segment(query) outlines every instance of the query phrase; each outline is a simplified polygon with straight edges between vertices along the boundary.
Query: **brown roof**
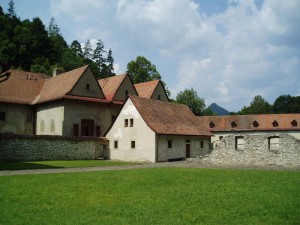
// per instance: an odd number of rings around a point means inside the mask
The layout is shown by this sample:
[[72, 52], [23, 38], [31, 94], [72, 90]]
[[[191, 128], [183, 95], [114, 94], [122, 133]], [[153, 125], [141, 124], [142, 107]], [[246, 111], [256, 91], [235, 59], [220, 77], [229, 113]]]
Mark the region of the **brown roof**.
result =
[[151, 98], [152, 95], [155, 89], [160, 81], [159, 80], [155, 80], [153, 81], [146, 82], [142, 83], [139, 83], [134, 85], [137, 91], [139, 96], [145, 98]]
[[197, 119], [192, 112], [186, 105], [178, 104], [156, 100], [148, 99], [130, 95], [129, 97], [146, 123], [154, 132], [159, 134], [178, 135], [206, 136], [212, 136], [208, 129], [200, 129], [197, 125]]
[[16, 70], [11, 69], [1, 75], [0, 80], [0, 102], [14, 103], [21, 104], [32, 104], [36, 98], [39, 94], [41, 90], [45, 80], [48, 76], [46, 75], [35, 73]]
[[127, 74], [122, 74], [120, 75], [114, 76], [98, 80], [98, 82], [107, 100], [111, 101], [114, 100], [115, 95], [117, 91]]
[[[201, 116], [197, 117], [199, 122], [199, 125], [204, 128], [208, 128], [212, 131], [260, 131], [283, 130], [300, 130], [300, 113], [296, 114], [274, 114], [252, 115], [241, 115], [219, 116]], [[232, 126], [236, 124], [236, 127]], [[277, 127], [276, 122], [278, 125]]]
[[37, 103], [40, 103], [58, 99], [62, 98], [70, 92], [81, 76], [86, 70], [89, 66], [87, 65], [76, 69], [62, 74], [48, 79], [46, 80], [40, 93], [39, 99], [38, 99]]

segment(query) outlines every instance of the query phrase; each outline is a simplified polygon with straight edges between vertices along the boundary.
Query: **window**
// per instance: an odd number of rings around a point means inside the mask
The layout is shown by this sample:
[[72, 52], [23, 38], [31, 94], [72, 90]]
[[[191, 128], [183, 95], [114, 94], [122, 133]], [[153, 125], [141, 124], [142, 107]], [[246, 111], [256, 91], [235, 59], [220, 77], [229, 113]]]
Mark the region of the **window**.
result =
[[135, 141], [131, 141], [131, 148], [134, 149], [135, 147]]
[[133, 127], [134, 126], [134, 122], [133, 119], [130, 119], [130, 127]]
[[0, 121], [5, 121], [6, 117], [5, 112], [0, 112]]
[[128, 91], [127, 89], [125, 92], [125, 96], [127, 97], [129, 92]]
[[238, 136], [236, 137], [235, 138], [235, 149], [240, 150], [244, 149], [244, 137], [242, 136]]
[[223, 139], [223, 136], [219, 136], [219, 140]]
[[94, 136], [94, 120], [88, 119], [82, 119], [81, 122], [81, 136]]
[[277, 136], [272, 136], [274, 137], [269, 137], [268, 139], [269, 143], [268, 143], [269, 145], [269, 149], [272, 150], [278, 150], [279, 148], [279, 137]]
[[296, 120], [293, 120], [291, 123], [292, 127], [297, 127], [298, 125]]
[[200, 148], [204, 148], [204, 142], [202, 140], [200, 143]]
[[212, 122], [211, 121], [209, 125], [210, 127], [211, 128], [215, 128], [215, 124]]
[[168, 148], [172, 148], [172, 140], [168, 140]]
[[236, 128], [237, 126], [237, 124], [234, 120], [231, 124], [232, 129], [233, 128]]
[[259, 125], [260, 124], [256, 121], [253, 122], [253, 127], [258, 127]]
[[90, 89], [90, 85], [88, 84], [86, 84], [86, 89], [89, 90]]
[[77, 124], [73, 124], [73, 136], [79, 136], [79, 125]]
[[99, 137], [101, 136], [101, 128], [98, 124], [96, 127], [96, 136]]
[[128, 119], [125, 119], [124, 123], [124, 127], [128, 127]]
[[274, 128], [275, 127], [278, 127], [279, 125], [277, 121], [275, 119], [272, 124]]
[[158, 94], [158, 100], [162, 99], [161, 98], [160, 94], [159, 96]]
[[118, 141], [114, 141], [114, 148], [117, 149], [118, 149]]

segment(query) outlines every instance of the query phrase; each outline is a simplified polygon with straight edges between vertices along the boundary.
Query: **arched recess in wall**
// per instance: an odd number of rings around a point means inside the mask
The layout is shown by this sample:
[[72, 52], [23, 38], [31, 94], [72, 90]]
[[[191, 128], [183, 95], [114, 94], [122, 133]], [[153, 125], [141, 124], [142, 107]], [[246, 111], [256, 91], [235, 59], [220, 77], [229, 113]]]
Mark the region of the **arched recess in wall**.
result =
[[55, 133], [55, 123], [53, 119], [51, 119], [51, 124], [50, 129], [51, 133]]

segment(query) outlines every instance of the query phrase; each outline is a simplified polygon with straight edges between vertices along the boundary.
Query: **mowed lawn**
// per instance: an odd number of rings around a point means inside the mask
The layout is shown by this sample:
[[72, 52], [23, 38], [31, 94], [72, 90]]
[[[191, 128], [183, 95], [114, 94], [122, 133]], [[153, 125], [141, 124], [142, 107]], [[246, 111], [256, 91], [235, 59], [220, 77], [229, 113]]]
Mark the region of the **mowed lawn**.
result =
[[79, 173], [32, 175], [4, 176], [0, 177], [0, 225], [20, 224], [24, 225], [61, 224], [140, 224], [228, 224], [260, 224], [264, 225], [269, 224], [300, 224], [300, 171], [274, 171], [219, 169], [173, 168], [151, 168], [142, 169], [115, 171], [103, 171]]

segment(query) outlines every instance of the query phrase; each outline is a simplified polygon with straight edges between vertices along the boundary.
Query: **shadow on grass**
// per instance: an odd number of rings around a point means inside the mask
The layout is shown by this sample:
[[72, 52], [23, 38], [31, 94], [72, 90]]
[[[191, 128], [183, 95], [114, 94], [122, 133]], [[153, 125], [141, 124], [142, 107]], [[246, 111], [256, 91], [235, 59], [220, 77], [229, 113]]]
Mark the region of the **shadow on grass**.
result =
[[7, 170], [18, 170], [35, 169], [53, 169], [66, 168], [61, 166], [56, 166], [39, 163], [29, 162], [0, 162], [0, 171]]

